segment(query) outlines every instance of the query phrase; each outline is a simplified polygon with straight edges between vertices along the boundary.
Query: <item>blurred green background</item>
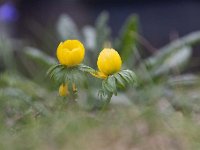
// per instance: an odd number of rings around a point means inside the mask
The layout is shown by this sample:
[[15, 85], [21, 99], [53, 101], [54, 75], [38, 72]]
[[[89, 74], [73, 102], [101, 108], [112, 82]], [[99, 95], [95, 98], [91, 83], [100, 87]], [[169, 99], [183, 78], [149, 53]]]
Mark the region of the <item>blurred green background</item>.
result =
[[[28, 1], [23, 0], [13, 1], [0, 1], [0, 140], [0, 149], [10, 150], [45, 149], [73, 149], [142, 150], [167, 150], [171, 149], [178, 150], [200, 150], [199, 122], [200, 118], [200, 96], [199, 63], [200, 23], [197, 17], [200, 9], [200, 5], [198, 1], [177, 0], [173, 2], [163, 1], [148, 1], [144, 0], [135, 2], [129, 1], [95, 1], [85, 0], [36, 1], [32, 0]], [[112, 97], [110, 106], [107, 110], [101, 111], [102, 102], [98, 98], [98, 91], [102, 82], [85, 75], [83, 79], [84, 84], [78, 87], [78, 105], [68, 105], [64, 99], [58, 96], [58, 85], [45, 75], [50, 66], [57, 63], [55, 55], [58, 43], [68, 39], [78, 39], [84, 43], [86, 50], [85, 64], [97, 69], [96, 62], [99, 52], [109, 43], [119, 52], [123, 61], [123, 69], [132, 69], [138, 77], [138, 87], [129, 87], [125, 90], [121, 90], [117, 96]]]

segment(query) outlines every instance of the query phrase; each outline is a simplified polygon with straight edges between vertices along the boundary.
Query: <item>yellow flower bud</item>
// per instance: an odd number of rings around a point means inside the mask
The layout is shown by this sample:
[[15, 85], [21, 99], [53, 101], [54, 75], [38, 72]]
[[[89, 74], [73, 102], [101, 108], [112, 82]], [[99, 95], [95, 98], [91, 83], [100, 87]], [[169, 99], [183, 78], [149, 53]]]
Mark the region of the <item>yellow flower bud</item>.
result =
[[72, 86], [73, 93], [74, 92], [78, 91], [77, 90], [75, 83], [73, 83]]
[[[61, 84], [59, 88], [59, 95], [62, 96], [68, 96], [69, 95], [69, 91], [68, 88], [67, 83], [65, 84]], [[72, 87], [73, 92], [77, 92], [77, 89], [75, 83], [74, 84], [73, 82]]]
[[62, 84], [61, 86], [60, 84], [59, 91], [59, 95], [62, 96], [67, 96], [69, 94], [68, 87], [66, 84]]
[[61, 42], [58, 47], [57, 50], [57, 57], [59, 61], [60, 64], [65, 65], [69, 67], [75, 66], [79, 64], [83, 61], [85, 53], [85, 49], [83, 45], [80, 41], [76, 40], [66, 40], [65, 42]]
[[121, 57], [120, 56], [116, 50], [108, 48], [104, 48], [100, 53], [98, 58], [97, 65], [100, 72], [102, 73], [106, 76], [111, 75], [119, 71], [120, 71], [122, 63]]

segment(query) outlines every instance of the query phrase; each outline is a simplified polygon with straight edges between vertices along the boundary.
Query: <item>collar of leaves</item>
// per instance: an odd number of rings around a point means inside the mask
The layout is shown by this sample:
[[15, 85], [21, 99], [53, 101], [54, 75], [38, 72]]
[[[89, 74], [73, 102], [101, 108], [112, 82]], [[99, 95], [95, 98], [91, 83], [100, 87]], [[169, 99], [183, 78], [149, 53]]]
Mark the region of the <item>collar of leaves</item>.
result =
[[94, 72], [96, 71], [90, 67], [86, 65], [82, 64], [72, 67], [68, 67], [64, 65], [58, 64], [56, 64], [49, 68], [48, 72], [47, 70], [47, 75], [52, 79], [53, 79], [60, 84], [65, 83], [71, 83], [69, 82], [73, 83], [78, 84], [77, 82], [80, 82], [83, 77], [84, 77], [83, 72], [85, 73], [89, 73]]
[[128, 85], [135, 86], [137, 85], [137, 78], [134, 72], [130, 70], [123, 70], [119, 72], [109, 76], [104, 80], [102, 82], [102, 88], [99, 92], [100, 99], [106, 100], [105, 99], [109, 100], [108, 99], [110, 98], [111, 100], [112, 94], [117, 95], [117, 92], [118, 88], [126, 88]]

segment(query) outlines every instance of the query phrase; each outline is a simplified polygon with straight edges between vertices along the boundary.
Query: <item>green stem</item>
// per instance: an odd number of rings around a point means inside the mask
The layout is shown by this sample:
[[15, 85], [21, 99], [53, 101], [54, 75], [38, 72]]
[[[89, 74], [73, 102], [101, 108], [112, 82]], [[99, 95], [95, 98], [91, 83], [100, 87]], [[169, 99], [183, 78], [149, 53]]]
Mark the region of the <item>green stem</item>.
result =
[[76, 104], [77, 102], [76, 103], [77, 96], [77, 92], [72, 91], [71, 93], [70, 91], [69, 99], [67, 103], [68, 104], [73, 105], [71, 104]]

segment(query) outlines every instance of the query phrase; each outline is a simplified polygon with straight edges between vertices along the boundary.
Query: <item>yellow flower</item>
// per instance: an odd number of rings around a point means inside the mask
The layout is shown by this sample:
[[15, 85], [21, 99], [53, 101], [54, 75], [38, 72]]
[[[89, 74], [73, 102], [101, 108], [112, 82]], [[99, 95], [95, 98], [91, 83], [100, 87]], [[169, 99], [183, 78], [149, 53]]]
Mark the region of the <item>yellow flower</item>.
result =
[[85, 53], [85, 49], [83, 45], [80, 41], [76, 40], [66, 40], [65, 42], [61, 42], [58, 47], [57, 50], [57, 57], [59, 61], [60, 64], [65, 65], [69, 67], [75, 66], [79, 64], [83, 61]]
[[66, 84], [62, 84], [61, 86], [60, 84], [59, 91], [59, 95], [62, 96], [67, 96], [69, 94], [68, 87]]
[[[69, 95], [69, 91], [68, 88], [67, 83], [65, 84], [61, 84], [59, 88], [59, 95], [62, 96], [68, 96]], [[73, 92], [76, 92], [77, 90], [76, 86], [73, 82], [72, 87]]]
[[97, 74], [96, 75], [100, 77], [98, 78], [102, 78], [104, 79], [108, 76], [113, 74], [119, 71], [120, 71], [122, 63], [121, 57], [120, 56], [117, 51], [111, 48], [104, 48], [100, 53], [98, 58], [97, 65], [100, 72]]

